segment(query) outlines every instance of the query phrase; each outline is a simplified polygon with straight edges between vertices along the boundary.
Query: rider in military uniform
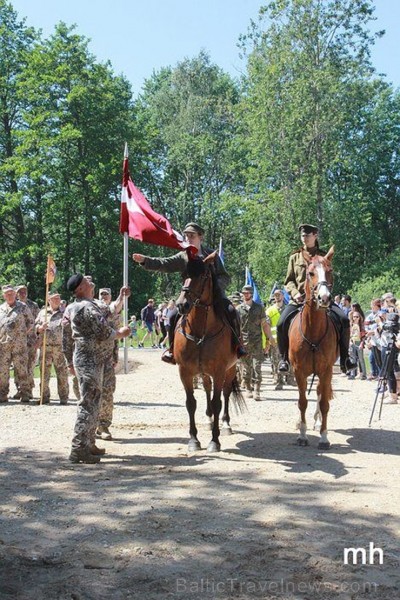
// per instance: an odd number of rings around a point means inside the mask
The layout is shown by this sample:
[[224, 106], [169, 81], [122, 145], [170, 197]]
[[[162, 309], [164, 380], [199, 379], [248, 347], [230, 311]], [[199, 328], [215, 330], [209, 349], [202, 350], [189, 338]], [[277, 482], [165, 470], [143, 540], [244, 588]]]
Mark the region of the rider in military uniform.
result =
[[[305, 288], [307, 268], [308, 264], [305, 257], [305, 253], [311, 256], [325, 256], [326, 252], [319, 248], [318, 239], [318, 227], [308, 224], [298, 226], [303, 246], [291, 254], [286, 277], [284, 284], [292, 299], [282, 313], [277, 326], [278, 345], [281, 357], [278, 368], [281, 373], [289, 371], [288, 353], [289, 349], [289, 326], [296, 314], [300, 311], [305, 299]], [[347, 317], [344, 313], [336, 304], [332, 303], [329, 309], [329, 314], [332, 319], [339, 334], [340, 364], [343, 373], [355, 367], [348, 355], [349, 345], [350, 325]]]
[[[133, 260], [137, 262], [145, 269], [151, 271], [157, 271], [166, 273], [177, 272], [181, 272], [183, 281], [188, 278], [187, 269], [189, 258], [187, 252], [184, 250], [168, 258], [149, 257], [136, 253], [132, 255]], [[192, 222], [187, 224], [183, 232], [188, 243], [197, 248], [197, 253], [196, 258], [204, 259], [214, 251], [203, 245], [203, 241], [204, 229], [197, 224]], [[236, 310], [228, 298], [224, 298], [225, 313], [234, 336], [234, 342], [237, 349], [239, 358], [246, 353], [240, 343], [240, 325]], [[217, 255], [213, 265], [214, 272], [222, 292], [224, 294], [230, 278], [223, 264], [218, 255]], [[175, 327], [177, 316], [173, 323], [170, 323], [169, 336], [170, 348], [163, 353], [162, 360], [174, 364], [176, 363], [173, 357], [173, 343]]]

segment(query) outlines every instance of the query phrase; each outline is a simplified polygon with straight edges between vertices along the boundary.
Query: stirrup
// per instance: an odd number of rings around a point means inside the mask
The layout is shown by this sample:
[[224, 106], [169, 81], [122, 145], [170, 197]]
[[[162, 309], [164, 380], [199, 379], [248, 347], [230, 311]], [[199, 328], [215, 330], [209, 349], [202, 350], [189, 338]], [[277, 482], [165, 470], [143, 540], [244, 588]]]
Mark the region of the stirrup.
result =
[[342, 360], [340, 366], [342, 372], [345, 373], [347, 373], [351, 371], [352, 370], [357, 368], [357, 363], [354, 363], [351, 359], [350, 357], [346, 357], [343, 363]]
[[289, 363], [287, 360], [283, 359], [279, 362], [278, 367], [278, 371], [282, 373], [285, 373], [289, 372]]

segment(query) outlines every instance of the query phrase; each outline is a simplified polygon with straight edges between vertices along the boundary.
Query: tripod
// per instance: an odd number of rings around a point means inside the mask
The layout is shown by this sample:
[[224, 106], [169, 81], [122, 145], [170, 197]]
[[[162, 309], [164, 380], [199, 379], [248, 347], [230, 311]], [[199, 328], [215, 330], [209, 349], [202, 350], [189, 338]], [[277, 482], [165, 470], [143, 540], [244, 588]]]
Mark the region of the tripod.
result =
[[393, 372], [394, 368], [395, 360], [397, 356], [398, 351], [395, 344], [396, 336], [397, 335], [393, 335], [392, 340], [388, 346], [389, 351], [387, 352], [382, 365], [380, 372], [376, 394], [370, 418], [369, 423], [369, 427], [371, 424], [375, 410], [379, 394], [381, 394], [381, 399], [380, 404], [379, 415], [378, 419], [380, 420], [382, 411], [383, 402], [385, 389], [386, 389], [388, 380], [388, 376]]

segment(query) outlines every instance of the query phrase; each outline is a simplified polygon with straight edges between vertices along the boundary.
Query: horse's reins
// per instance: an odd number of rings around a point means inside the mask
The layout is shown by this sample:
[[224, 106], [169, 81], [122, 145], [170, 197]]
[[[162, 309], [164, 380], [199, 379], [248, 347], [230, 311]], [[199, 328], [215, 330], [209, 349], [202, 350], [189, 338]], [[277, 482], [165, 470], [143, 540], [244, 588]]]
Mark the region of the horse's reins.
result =
[[[187, 294], [195, 297], [195, 299], [187, 314], [183, 316], [181, 323], [181, 329], [178, 331], [186, 338], [195, 343], [199, 346], [205, 342], [203, 341], [213, 339], [219, 335], [223, 330], [225, 325], [223, 324], [220, 330], [214, 334], [206, 337], [207, 320], [210, 307], [214, 304], [210, 303], [199, 302], [204, 290], [207, 279], [210, 275], [210, 271], [205, 274], [201, 276], [203, 280], [203, 284], [199, 295], [189, 288], [191, 286], [182, 286], [181, 290]], [[204, 308], [205, 310], [204, 332], [202, 336], [198, 337], [184, 331], [183, 327], [187, 321], [187, 319], [193, 307], [200, 308]]]

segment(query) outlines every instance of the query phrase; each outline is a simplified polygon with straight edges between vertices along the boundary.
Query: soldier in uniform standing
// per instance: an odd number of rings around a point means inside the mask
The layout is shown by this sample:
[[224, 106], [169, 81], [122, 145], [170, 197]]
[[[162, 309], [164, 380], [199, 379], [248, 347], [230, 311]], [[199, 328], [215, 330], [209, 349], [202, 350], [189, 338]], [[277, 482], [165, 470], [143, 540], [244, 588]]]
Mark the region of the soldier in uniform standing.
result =
[[[303, 305], [305, 298], [305, 287], [307, 272], [306, 254], [312, 256], [325, 256], [326, 252], [319, 248], [318, 237], [319, 230], [315, 225], [303, 224], [298, 226], [303, 246], [291, 254], [286, 277], [284, 284], [291, 297], [291, 301], [285, 308], [277, 325], [278, 344], [281, 358], [278, 368], [281, 373], [287, 373], [289, 369], [288, 353], [289, 349], [289, 330], [290, 324]], [[349, 319], [337, 305], [332, 302], [329, 313], [337, 329], [339, 335], [340, 365], [342, 372], [346, 372], [356, 367], [349, 357], [350, 326]]]
[[[104, 440], [111, 440], [112, 436], [109, 430], [112, 422], [114, 403], [114, 395], [116, 384], [115, 368], [117, 365], [119, 357], [118, 353], [119, 349], [118, 340], [110, 340], [109, 353], [105, 363], [104, 375], [98, 426], [96, 432], [96, 436]], [[111, 288], [100, 288], [99, 293], [99, 305], [104, 315], [110, 324], [115, 329], [119, 329], [121, 322], [120, 314], [122, 310], [125, 297], [129, 298], [131, 292], [129, 287], [122, 287], [118, 298], [112, 302]]]
[[17, 300], [15, 289], [10, 285], [6, 285], [2, 287], [4, 303], [0, 305], [0, 403], [8, 402], [10, 371], [11, 363], [14, 367], [14, 375], [18, 378], [21, 402], [29, 403], [31, 395], [31, 388], [27, 370], [28, 358], [27, 337], [34, 325], [34, 320], [31, 312], [27, 305]]
[[[28, 352], [28, 363], [27, 367], [30, 389], [30, 398], [33, 398], [34, 378], [34, 369], [36, 364], [37, 348], [37, 338], [34, 326], [28, 334], [27, 342]], [[26, 304], [30, 310], [35, 321], [40, 311], [37, 303], [28, 298], [28, 293], [27, 286], [24, 284], [16, 287], [17, 297], [18, 300]], [[18, 377], [15, 381], [18, 391], [14, 398], [20, 398], [21, 394], [19, 388]]]
[[241, 358], [243, 365], [243, 378], [247, 392], [247, 397], [253, 397], [252, 384], [252, 379], [254, 379], [254, 399], [258, 401], [261, 400], [260, 393], [260, 389], [262, 378], [261, 368], [267, 346], [263, 350], [262, 332], [264, 332], [268, 341], [272, 338], [271, 330], [266, 320], [265, 310], [263, 306], [253, 301], [253, 295], [254, 291], [252, 286], [247, 285], [242, 288], [243, 302], [236, 309], [240, 318], [243, 340], [247, 355]]
[[[51, 370], [51, 366], [54, 365], [57, 379], [57, 387], [60, 404], [64, 405], [68, 403], [69, 393], [68, 374], [68, 370], [62, 348], [62, 326], [63, 312], [60, 305], [61, 301], [61, 295], [57, 292], [53, 292], [49, 294], [49, 306], [42, 308], [35, 322], [36, 329], [40, 351], [41, 389], [43, 388], [43, 403], [48, 404], [50, 401], [50, 394], [49, 383]], [[46, 341], [44, 373], [42, 372], [43, 360], [42, 361], [44, 331], [46, 331]]]
[[80, 393], [80, 400], [78, 404], [78, 412], [72, 442], [72, 448], [69, 458], [71, 462], [96, 463], [100, 461], [100, 454], [104, 454], [104, 449], [98, 449], [95, 445], [95, 433], [99, 414], [103, 382], [105, 363], [109, 354], [110, 340], [121, 339], [129, 335], [129, 327], [122, 327], [116, 331], [107, 321], [100, 307], [93, 299], [93, 284], [83, 274], [78, 273], [71, 276], [67, 283], [67, 289], [75, 295], [75, 302], [68, 307], [68, 318], [63, 326], [63, 349], [71, 374], [76, 374], [78, 380]]

